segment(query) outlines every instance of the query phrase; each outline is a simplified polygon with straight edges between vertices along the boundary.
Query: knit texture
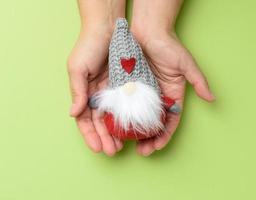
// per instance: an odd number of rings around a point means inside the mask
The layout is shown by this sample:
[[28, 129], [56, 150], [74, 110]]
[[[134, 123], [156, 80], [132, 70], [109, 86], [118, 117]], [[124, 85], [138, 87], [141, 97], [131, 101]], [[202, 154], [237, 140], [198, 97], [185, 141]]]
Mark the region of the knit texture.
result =
[[[149, 66], [140, 46], [129, 30], [127, 19], [121, 18], [117, 19], [115, 29], [110, 43], [109, 52], [109, 88], [115, 88], [121, 86], [128, 82], [132, 82], [139, 81], [143, 83], [152, 87], [160, 94], [159, 86], [156, 79]], [[122, 66], [126, 61], [126, 67]], [[134, 61], [135, 58], [134, 68], [132, 65]]]

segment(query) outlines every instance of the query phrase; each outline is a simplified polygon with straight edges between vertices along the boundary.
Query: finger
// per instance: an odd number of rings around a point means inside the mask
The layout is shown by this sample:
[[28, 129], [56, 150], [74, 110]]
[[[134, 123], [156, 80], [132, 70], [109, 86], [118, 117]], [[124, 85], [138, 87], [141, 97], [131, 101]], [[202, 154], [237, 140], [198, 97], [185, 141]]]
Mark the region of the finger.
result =
[[144, 156], [148, 156], [154, 152], [155, 151], [154, 144], [154, 139], [148, 139], [144, 140], [138, 141], [137, 146], [137, 153]]
[[[162, 135], [155, 137], [154, 142], [154, 147], [156, 150], [160, 150], [164, 148], [167, 145], [178, 126], [180, 121], [181, 115], [181, 113], [177, 114], [177, 113], [168, 112], [166, 113], [165, 130]], [[173, 92], [167, 92], [170, 93], [170, 97], [177, 97], [175, 104], [177, 104], [181, 110], [182, 110], [184, 98], [185, 86], [185, 82], [181, 83], [183, 84], [171, 86], [173, 87], [171, 88], [175, 88], [178, 90], [170, 90]], [[165, 90], [165, 95], [167, 94]]]
[[76, 117], [82, 113], [86, 107], [87, 101], [87, 92], [88, 86], [87, 77], [87, 73], [83, 72], [82, 70], [76, 69], [72, 68], [69, 71], [70, 84], [72, 97], [72, 101], [73, 101], [72, 105], [70, 109], [70, 115], [74, 117]]
[[[154, 142], [154, 147], [157, 151], [165, 147], [170, 140], [172, 136], [177, 128], [178, 127], [181, 116], [181, 112], [177, 113], [167, 112], [166, 115], [165, 126], [165, 130], [164, 130], [162, 135], [155, 137]], [[185, 92], [185, 80], [183, 76], [182, 77], [178, 79], [174, 79], [171, 84], [161, 81], [159, 82], [164, 96], [167, 96], [175, 100], [175, 105], [176, 103], [182, 112], [183, 108], [183, 104]]]
[[98, 110], [94, 110], [93, 109], [92, 114], [93, 123], [97, 132], [98, 133], [102, 143], [102, 147], [104, 152], [109, 156], [113, 156], [117, 151], [116, 146], [114, 140], [110, 134], [109, 134], [107, 129], [104, 123], [103, 117], [104, 116], [97, 111]]
[[87, 144], [93, 152], [100, 152], [102, 149], [102, 145], [101, 140], [98, 134], [97, 133], [95, 128], [91, 119], [91, 112], [89, 108], [87, 108], [80, 116], [76, 118], [76, 121], [79, 128]]
[[123, 147], [123, 142], [119, 139], [115, 137], [113, 137], [117, 151], [120, 151]]
[[166, 123], [165, 126], [165, 130], [163, 134], [161, 135], [156, 137], [154, 141], [154, 148], [157, 150], [159, 150], [165, 147], [170, 140], [175, 131], [178, 126], [180, 119], [180, 114], [167, 113]]
[[194, 89], [198, 96], [205, 100], [210, 102], [216, 99], [210, 90], [206, 79], [202, 73], [197, 66], [197, 65], [193, 59], [191, 59], [190, 64], [184, 68], [184, 72], [183, 73], [186, 79], [191, 83], [194, 88]]

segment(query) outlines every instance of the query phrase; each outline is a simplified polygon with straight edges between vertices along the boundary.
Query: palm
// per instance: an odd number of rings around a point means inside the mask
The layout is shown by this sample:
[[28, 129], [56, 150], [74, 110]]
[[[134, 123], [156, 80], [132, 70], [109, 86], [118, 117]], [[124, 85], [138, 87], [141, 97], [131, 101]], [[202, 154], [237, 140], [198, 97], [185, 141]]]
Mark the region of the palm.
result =
[[187, 62], [183, 59], [188, 60], [193, 58], [187, 53], [185, 48], [174, 38], [168, 37], [169, 38], [164, 38], [160, 40], [157, 40], [149, 42], [144, 46], [145, 52], [147, 56], [152, 69], [155, 73], [158, 79], [158, 81], [164, 95], [168, 96], [174, 99], [181, 105], [183, 101], [185, 88], [185, 78], [183, 75], [181, 70], [182, 66], [182, 62]]

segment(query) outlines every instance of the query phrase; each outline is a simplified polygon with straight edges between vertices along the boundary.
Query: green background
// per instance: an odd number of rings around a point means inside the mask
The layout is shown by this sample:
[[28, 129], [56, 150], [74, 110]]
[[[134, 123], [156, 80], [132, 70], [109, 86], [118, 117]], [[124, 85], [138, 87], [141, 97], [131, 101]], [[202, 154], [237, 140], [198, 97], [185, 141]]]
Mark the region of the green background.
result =
[[[76, 2], [72, 1], [31, 0], [21, 1], [17, 0], [7, 1], [1, 0], [0, 7], [0, 167], [0, 200], [45, 200], [120, 199], [125, 200], [136, 199], [213, 200], [218, 199], [247, 200], [256, 199], [255, 183], [256, 173], [256, 161], [255, 157], [256, 147], [255, 105], [256, 99], [255, 89], [256, 83], [256, 26], [256, 2], [252, 0], [186, 0], [178, 20], [177, 27], [178, 35], [197, 60], [208, 79], [212, 89], [218, 98], [214, 104], [205, 103], [194, 94], [190, 86], [187, 90], [185, 108], [182, 121], [173, 139], [165, 149], [147, 158], [137, 155], [132, 142], [126, 144], [124, 150], [112, 159], [102, 154], [93, 154], [85, 145], [73, 120], [68, 116], [70, 101], [68, 78], [66, 72], [66, 59], [78, 35], [80, 22]], [[132, 2], [128, 2], [131, 9]]]

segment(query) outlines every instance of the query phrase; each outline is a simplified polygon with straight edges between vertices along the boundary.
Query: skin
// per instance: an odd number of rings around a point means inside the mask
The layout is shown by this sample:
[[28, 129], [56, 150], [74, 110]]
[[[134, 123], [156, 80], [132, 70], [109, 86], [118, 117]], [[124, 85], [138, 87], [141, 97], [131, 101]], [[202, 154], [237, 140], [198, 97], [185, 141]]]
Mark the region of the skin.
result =
[[[116, 18], [125, 16], [125, 0], [80, 0], [78, 1], [81, 18], [81, 29], [79, 37], [68, 59], [68, 71], [70, 79], [70, 84], [73, 103], [70, 110], [70, 115], [74, 117], [81, 132], [87, 144], [93, 152], [103, 152], [108, 155], [111, 156], [122, 149], [123, 145], [122, 141], [110, 135], [107, 130], [103, 121], [103, 116], [100, 116], [95, 110], [91, 110], [87, 105], [88, 97], [106, 86], [108, 76], [107, 65], [108, 48]], [[168, 96], [176, 100], [178, 104], [182, 107], [184, 99], [186, 81], [193, 85], [194, 89], [198, 96], [211, 103], [215, 98], [209, 89], [206, 79], [198, 67], [195, 61], [189, 52], [181, 43], [177, 37], [175, 31], [175, 24], [176, 18], [182, 3], [180, 0], [134, 0], [132, 24], [131, 25], [131, 30], [135, 37], [141, 45], [144, 52], [147, 57], [151, 67], [157, 77], [163, 93]], [[180, 119], [180, 115], [168, 113], [166, 124], [166, 134], [156, 138], [144, 140], [137, 143], [137, 151], [140, 155], [147, 156], [151, 154], [156, 150], [164, 148], [171, 138], [179, 123]]]
[[[148, 58], [152, 69], [157, 76], [159, 84], [162, 90], [163, 94], [172, 98], [182, 107], [184, 99], [186, 81], [188, 81], [193, 87], [198, 96], [209, 102], [214, 101], [215, 99], [208, 86], [207, 80], [199, 69], [197, 64], [188, 50], [182, 45], [177, 36], [175, 30], [175, 22], [183, 1], [179, 0], [150, 0], [150, 4], [148, 0], [134, 0], [132, 24], [131, 26], [131, 30], [141, 45], [144, 52]], [[180, 121], [181, 115], [170, 113], [167, 116], [167, 121], [165, 125], [166, 129], [166, 133], [159, 137], [138, 142], [137, 147], [137, 152], [142, 155], [147, 156], [151, 154], [156, 150], [164, 148], [171, 138], [177, 127]]]
[[102, 118], [95, 110], [90, 109], [87, 105], [88, 97], [105, 86], [107, 82], [107, 65], [106, 67], [108, 53], [108, 49], [115, 21], [118, 17], [125, 17], [125, 0], [79, 0], [78, 2], [81, 19], [81, 29], [79, 37], [68, 59], [68, 70], [70, 81], [70, 85], [73, 103], [70, 110], [70, 115], [75, 118], [77, 124], [87, 144], [92, 151], [97, 152], [103, 151], [106, 155], [113, 156], [118, 151], [122, 149], [123, 144], [120, 140], [109, 135]]

